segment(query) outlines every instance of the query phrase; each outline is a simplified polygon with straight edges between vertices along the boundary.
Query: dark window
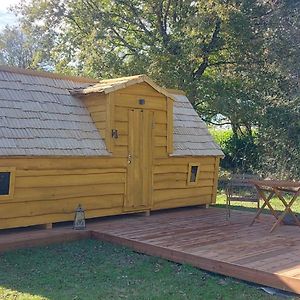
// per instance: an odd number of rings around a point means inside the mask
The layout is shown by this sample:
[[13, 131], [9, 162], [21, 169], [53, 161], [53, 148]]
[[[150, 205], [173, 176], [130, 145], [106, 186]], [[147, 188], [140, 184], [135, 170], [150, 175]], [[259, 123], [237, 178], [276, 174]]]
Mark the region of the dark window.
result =
[[10, 172], [0, 172], [0, 195], [9, 195], [10, 178], [11, 175]]
[[190, 181], [191, 182], [196, 182], [197, 174], [198, 170], [198, 166], [191, 166]]

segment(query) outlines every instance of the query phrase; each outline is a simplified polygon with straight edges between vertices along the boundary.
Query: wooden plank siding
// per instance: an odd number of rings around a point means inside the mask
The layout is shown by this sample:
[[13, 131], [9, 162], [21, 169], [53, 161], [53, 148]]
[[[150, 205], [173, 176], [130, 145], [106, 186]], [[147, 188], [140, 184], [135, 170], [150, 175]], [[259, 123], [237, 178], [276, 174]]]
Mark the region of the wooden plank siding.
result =
[[[153, 133], [154, 157], [167, 157], [167, 130], [168, 126], [167, 109], [167, 98], [154, 90], [153, 88], [144, 84], [139, 84], [133, 87], [129, 87], [115, 93], [115, 110], [114, 121], [115, 119], [114, 127], [118, 130], [119, 138], [114, 140], [114, 147], [113, 154], [120, 156], [128, 156], [128, 109], [141, 109], [153, 111], [154, 116]], [[145, 105], [139, 105], [139, 99], [145, 99]]]
[[[145, 209], [155, 210], [167, 208], [213, 203], [215, 199], [219, 158], [213, 157], [172, 157], [173, 145], [173, 100], [158, 92], [146, 83], [141, 83], [107, 94], [95, 93], [82, 98], [111, 156], [101, 157], [10, 157], [0, 158], [0, 167], [16, 168], [15, 179], [14, 198], [0, 201], [0, 229], [5, 228], [59, 222], [73, 219], [75, 208], [80, 204], [85, 208], [87, 218], [125, 213], [130, 211], [125, 208], [127, 201], [128, 184], [129, 136], [138, 134], [146, 137], [146, 129], [151, 140], [135, 139], [135, 143], [143, 142], [143, 149], [147, 149], [147, 158], [145, 153], [140, 157], [148, 163], [140, 167], [143, 176], [147, 173], [143, 185], [139, 190], [143, 193], [148, 193], [140, 199], [147, 199]], [[129, 113], [132, 109], [141, 111], [146, 119], [141, 123], [141, 128], [129, 130]], [[197, 162], [200, 166], [199, 181], [192, 186], [187, 185], [188, 167], [191, 162]], [[112, 129], [117, 129], [119, 138], [112, 138]], [[142, 106], [139, 102], [140, 98], [146, 100]], [[149, 182], [148, 187], [145, 182]]]
[[74, 218], [74, 212], [79, 203], [85, 208], [87, 218], [106, 215], [119, 214], [123, 212], [123, 206], [125, 191], [126, 166], [127, 162], [124, 158], [109, 158], [105, 157], [93, 158], [84, 157], [80, 158], [12, 158], [0, 159], [0, 167], [11, 166], [16, 166], [14, 195], [13, 199], [1, 200], [0, 221], [0, 228], [5, 228], [57, 222], [71, 220]]
[[89, 95], [88, 97], [83, 97], [83, 101], [87, 108], [96, 126], [99, 131], [102, 138], [106, 141], [107, 122], [107, 95], [97, 94], [93, 95]]
[[[153, 210], [175, 207], [197, 205], [211, 203], [215, 203], [215, 183], [216, 169], [218, 169], [218, 158], [212, 157], [169, 157], [162, 159], [155, 159], [153, 169]], [[194, 162], [200, 165], [198, 180], [196, 184], [191, 186], [187, 184], [189, 162], [190, 163]]]

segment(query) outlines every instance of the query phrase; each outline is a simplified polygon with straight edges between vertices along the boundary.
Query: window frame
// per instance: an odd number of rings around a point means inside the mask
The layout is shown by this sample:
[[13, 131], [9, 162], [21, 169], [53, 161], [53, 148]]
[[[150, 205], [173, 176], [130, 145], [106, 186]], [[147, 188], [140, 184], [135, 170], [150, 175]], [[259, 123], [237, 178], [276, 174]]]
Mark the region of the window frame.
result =
[[6, 195], [0, 195], [0, 201], [4, 200], [8, 200], [13, 198], [15, 189], [15, 176], [16, 168], [14, 167], [0, 167], [0, 173], [10, 173], [9, 189], [9, 193]]
[[[197, 185], [198, 183], [199, 176], [200, 170], [200, 164], [198, 163], [189, 163], [188, 166], [188, 170], [187, 185]], [[197, 167], [197, 171], [195, 181], [193, 182], [190, 181], [191, 176], [192, 172], [192, 167]]]

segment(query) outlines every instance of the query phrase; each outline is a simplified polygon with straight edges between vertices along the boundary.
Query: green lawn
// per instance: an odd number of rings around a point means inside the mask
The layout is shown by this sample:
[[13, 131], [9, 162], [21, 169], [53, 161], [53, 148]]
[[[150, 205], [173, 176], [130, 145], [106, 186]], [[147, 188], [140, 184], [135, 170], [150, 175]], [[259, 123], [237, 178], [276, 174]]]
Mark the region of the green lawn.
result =
[[[253, 211], [253, 212], [257, 210], [257, 206], [255, 203], [245, 202], [232, 202], [231, 206], [233, 210], [234, 209], [239, 209]], [[274, 209], [280, 211], [284, 210], [284, 206], [281, 201], [277, 198], [271, 199], [271, 203]], [[226, 197], [223, 193], [217, 195], [217, 206], [221, 207], [225, 207], [226, 203]], [[297, 201], [293, 204], [292, 209], [295, 213], [300, 213], [300, 200], [295, 200]], [[269, 214], [269, 209], [266, 209], [265, 212]], [[263, 203], [263, 201], [261, 201], [261, 206]]]
[[[160, 299], [164, 300], [171, 299], [235, 299], [239, 300], [250, 299], [280, 299], [282, 298], [268, 295], [254, 286], [229, 278], [205, 272], [187, 265], [181, 265], [157, 258], [136, 253], [126, 248], [91, 240], [80, 241], [38, 248], [13, 251], [0, 256], [0, 299], [15, 300], [25, 300], [49, 299], [53, 300], [106, 299]], [[218, 195], [218, 205], [223, 206], [225, 202], [224, 196]], [[287, 299], [300, 299], [292, 296]], [[237, 202], [238, 209], [243, 209]], [[299, 204], [296, 210], [300, 211]]]
[[181, 265], [157, 258], [136, 253], [128, 249], [93, 240], [84, 240], [75, 242], [56, 245], [40, 248], [14, 251], [1, 256], [0, 271], [0, 299], [55, 299], [59, 300], [68, 299], [157, 299], [225, 299], [281, 299], [276, 297], [271, 297], [255, 287], [232, 279], [208, 273], [187, 265]]

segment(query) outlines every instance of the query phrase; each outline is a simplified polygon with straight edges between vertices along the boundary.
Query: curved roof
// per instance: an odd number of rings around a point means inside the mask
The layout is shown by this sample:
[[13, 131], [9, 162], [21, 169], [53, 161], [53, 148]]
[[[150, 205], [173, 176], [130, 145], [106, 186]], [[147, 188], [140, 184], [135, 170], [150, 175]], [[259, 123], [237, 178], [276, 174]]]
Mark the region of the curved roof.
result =
[[88, 156], [109, 155], [103, 140], [94, 124], [88, 111], [81, 100], [71, 95], [68, 90], [75, 88], [82, 88], [91, 84], [68, 78], [55, 77], [55, 75], [45, 77], [43, 73], [12, 68], [0, 68], [0, 155], [3, 156], [42, 156], [49, 155], [62, 156], [66, 155], [75, 156]]
[[188, 99], [183, 93], [178, 94], [173, 94], [175, 99], [174, 104], [174, 152], [170, 155], [175, 156], [181, 156], [185, 155], [198, 156], [224, 156], [224, 154], [221, 150], [219, 145], [215, 142], [213, 138], [209, 132], [206, 124], [199, 116]]
[[173, 156], [220, 156], [224, 155], [209, 133], [206, 125], [198, 115], [185, 95], [181, 92], [161, 88], [145, 75], [140, 75], [100, 81], [78, 77], [69, 77], [51, 73], [5, 67], [0, 67], [0, 156], [7, 156], [69, 156], [97, 156], [110, 155], [103, 140], [82, 100], [75, 96], [93, 93], [109, 93], [144, 81], [161, 93], [174, 100], [174, 151]]

